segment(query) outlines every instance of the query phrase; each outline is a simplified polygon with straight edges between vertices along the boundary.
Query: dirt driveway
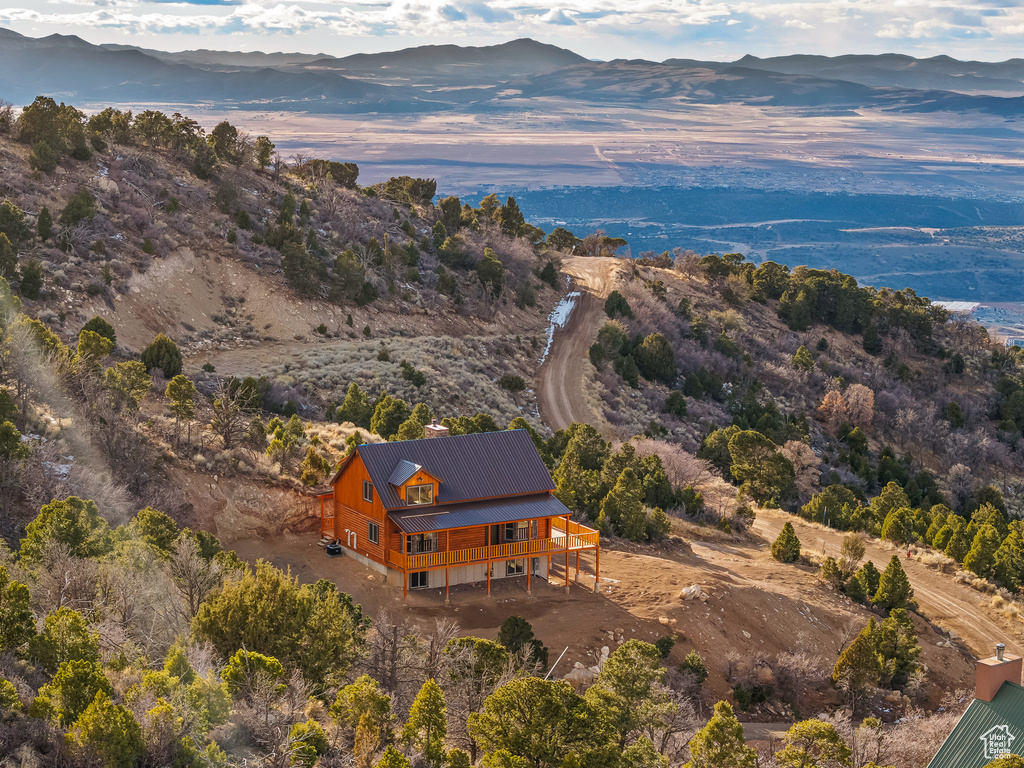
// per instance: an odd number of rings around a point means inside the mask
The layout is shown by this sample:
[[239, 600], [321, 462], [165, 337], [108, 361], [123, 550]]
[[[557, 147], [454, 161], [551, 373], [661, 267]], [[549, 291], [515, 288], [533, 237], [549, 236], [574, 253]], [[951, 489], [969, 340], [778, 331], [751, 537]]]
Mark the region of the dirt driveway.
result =
[[[1003, 642], [1011, 653], [1020, 654], [1024, 647], [1021, 621], [1010, 621], [998, 615], [989, 605], [991, 598], [965, 585], [956, 583], [951, 574], [944, 574], [913, 559], [907, 560], [904, 551], [901, 555], [901, 563], [909, 578], [922, 615], [938, 626], [956, 633], [976, 656], [983, 658], [993, 655], [996, 643]], [[785, 522], [792, 522], [804, 550], [833, 556], [837, 558], [844, 533], [809, 524], [799, 518], [782, 513], [760, 512], [753, 529], [770, 541], [777, 537]], [[894, 553], [875, 538], [867, 541], [865, 560], [871, 560], [879, 570], [884, 570]]]
[[545, 423], [553, 430], [568, 427], [572, 422], [589, 423], [599, 425], [604, 419], [586, 404], [582, 394], [584, 390], [583, 380], [589, 365], [588, 351], [604, 319], [604, 301], [614, 286], [616, 273], [624, 267], [622, 261], [611, 258], [569, 257], [563, 263], [562, 271], [572, 277], [572, 288], [582, 294], [565, 327], [556, 331], [548, 359], [540, 369], [537, 393], [540, 413]]

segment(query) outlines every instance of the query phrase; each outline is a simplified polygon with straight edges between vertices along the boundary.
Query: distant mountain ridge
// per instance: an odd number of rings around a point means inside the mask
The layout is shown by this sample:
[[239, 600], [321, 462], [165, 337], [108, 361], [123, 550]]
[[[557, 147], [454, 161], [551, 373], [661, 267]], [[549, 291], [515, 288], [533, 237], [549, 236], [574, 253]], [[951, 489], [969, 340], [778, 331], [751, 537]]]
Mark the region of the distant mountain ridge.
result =
[[829, 56], [796, 55], [763, 59], [747, 55], [734, 62], [711, 62], [688, 59], [591, 61], [571, 51], [527, 38], [489, 46], [430, 45], [380, 53], [359, 53], [339, 58], [320, 54], [196, 50], [173, 53], [120, 45], [94, 45], [74, 36], [28, 37], [0, 28], [0, 97], [21, 105], [42, 94], [79, 103], [203, 103], [226, 108], [355, 113], [457, 110], [501, 110], [530, 98], [558, 98], [581, 103], [658, 103], [667, 108], [683, 103], [744, 104], [830, 110], [866, 107], [907, 111], [982, 111], [1003, 116], [1024, 114], [1024, 58], [995, 63], [958, 61], [947, 56], [919, 59], [898, 54]]

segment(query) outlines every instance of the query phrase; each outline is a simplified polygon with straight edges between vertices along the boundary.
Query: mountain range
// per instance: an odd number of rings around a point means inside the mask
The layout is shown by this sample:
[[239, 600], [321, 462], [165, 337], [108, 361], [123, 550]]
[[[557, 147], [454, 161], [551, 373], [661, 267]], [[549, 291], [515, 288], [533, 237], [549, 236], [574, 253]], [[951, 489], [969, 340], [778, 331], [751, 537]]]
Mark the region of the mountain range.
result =
[[747, 104], [832, 110], [869, 107], [907, 111], [976, 110], [1006, 116], [1024, 114], [1024, 58], [995, 63], [959, 61], [945, 56], [921, 59], [895, 54], [827, 57], [799, 55], [761, 59], [748, 55], [734, 62], [713, 62], [688, 59], [591, 61], [568, 50], [527, 39], [486, 47], [424, 46], [391, 52], [334, 57], [322, 54], [242, 52], [198, 50], [173, 53], [122, 45], [94, 45], [74, 36], [29, 37], [0, 28], [0, 97], [19, 105], [42, 94], [79, 103], [199, 103], [228, 108], [268, 108], [322, 112], [421, 112], [443, 110], [484, 111], [519, 107], [524, 99], [545, 97], [590, 104]]

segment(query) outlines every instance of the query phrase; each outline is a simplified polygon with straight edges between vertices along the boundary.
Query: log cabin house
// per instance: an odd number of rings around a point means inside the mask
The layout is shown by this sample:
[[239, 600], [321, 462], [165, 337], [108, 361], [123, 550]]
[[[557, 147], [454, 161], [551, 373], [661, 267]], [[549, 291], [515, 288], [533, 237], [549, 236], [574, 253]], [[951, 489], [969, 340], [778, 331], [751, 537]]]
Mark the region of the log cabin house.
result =
[[403, 582], [403, 598], [412, 589], [444, 587], [446, 603], [451, 585], [486, 582], [489, 595], [492, 580], [524, 576], [528, 594], [532, 591], [532, 577], [549, 578], [553, 559], [565, 565], [565, 587], [568, 592], [572, 557], [578, 578], [581, 553], [594, 552], [595, 590], [598, 582], [599, 532], [570, 520], [571, 512], [551, 493], [556, 487], [528, 432], [520, 430], [453, 436], [443, 426], [429, 425], [426, 439], [360, 445], [344, 459], [330, 481], [331, 491], [320, 495], [321, 536], [338, 542], [346, 555], [386, 575], [389, 583]]

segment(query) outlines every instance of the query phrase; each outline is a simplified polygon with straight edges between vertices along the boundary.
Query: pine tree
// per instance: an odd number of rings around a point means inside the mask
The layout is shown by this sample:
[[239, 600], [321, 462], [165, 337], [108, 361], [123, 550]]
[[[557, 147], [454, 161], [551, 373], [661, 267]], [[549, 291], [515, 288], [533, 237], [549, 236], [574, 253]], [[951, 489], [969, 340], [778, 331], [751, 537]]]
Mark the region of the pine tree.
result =
[[180, 431], [180, 426], [182, 422], [190, 423], [195, 417], [194, 403], [195, 387], [192, 381], [183, 375], [179, 374], [171, 379], [165, 391], [165, 395], [169, 402], [170, 408], [175, 417], [175, 445], [179, 443]]
[[694, 736], [690, 743], [691, 759], [684, 768], [755, 768], [757, 761], [757, 752], [746, 745], [743, 728], [734, 715], [732, 708], [727, 702], [721, 701], [714, 706], [714, 714], [707, 724]]
[[445, 697], [441, 687], [432, 679], [428, 679], [421, 688], [413, 703], [403, 734], [403, 740], [423, 756], [429, 766], [442, 766], [445, 758], [444, 741], [447, 734]]
[[618, 533], [634, 541], [646, 541], [646, 516], [643, 506], [640, 485], [636, 475], [632, 468], [626, 467], [619, 476], [613, 488], [604, 499], [601, 506], [600, 520], [604, 521]]
[[371, 420], [374, 413], [373, 405], [368, 397], [354, 381], [350, 385], [342, 405], [338, 408], [336, 416], [339, 423], [348, 422], [363, 429], [370, 429]]
[[388, 746], [385, 750], [380, 760], [375, 764], [374, 768], [411, 768], [410, 762], [396, 749], [392, 746]]
[[917, 666], [917, 660], [922, 650], [917, 640], [917, 635], [912, 621], [906, 609], [897, 608], [893, 610], [887, 618], [882, 621], [876, 637], [878, 651], [882, 658], [892, 685], [899, 686], [904, 684]]
[[771, 548], [771, 553], [773, 558], [781, 562], [790, 563], [797, 561], [800, 556], [800, 542], [791, 523], [787, 521], [782, 530]]
[[164, 378], [170, 379], [182, 372], [183, 359], [180, 351], [173, 340], [161, 333], [145, 348], [140, 357], [141, 362], [146, 366], [147, 374], [156, 369], [161, 369]]
[[43, 206], [37, 218], [37, 233], [40, 240], [46, 242], [52, 235], [53, 218], [47, 206]]
[[969, 552], [972, 542], [964, 528], [957, 528], [951, 535], [944, 551], [946, 555], [959, 563], [963, 561]]
[[7, 653], [18, 650], [35, 635], [35, 620], [30, 605], [30, 595], [27, 586], [10, 579], [6, 568], [0, 565], [0, 653]]
[[1024, 536], [1017, 530], [1011, 530], [995, 554], [994, 559], [994, 575], [998, 582], [1007, 589], [1015, 592], [1019, 590], [1024, 580]]
[[814, 358], [806, 346], [801, 345], [793, 356], [792, 361], [792, 365], [794, 369], [801, 372], [808, 373], [813, 370], [815, 363]]
[[887, 612], [897, 608], [908, 608], [913, 606], [913, 590], [900, 562], [898, 555], [893, 555], [887, 567], [880, 577], [878, 589], [873, 598], [872, 602]]
[[809, 768], [821, 766], [850, 767], [852, 754], [850, 749], [833, 725], [813, 718], [794, 724], [785, 735], [786, 746], [775, 754], [775, 758], [779, 768]]
[[995, 564], [995, 555], [1001, 544], [1001, 538], [995, 527], [985, 523], [979, 529], [969, 552], [964, 559], [963, 564], [965, 568], [983, 578], [987, 578], [993, 575]]
[[877, 627], [874, 618], [871, 618], [867, 627], [862, 630], [853, 641], [840, 655], [833, 669], [832, 680], [834, 685], [853, 694], [861, 693], [867, 686], [878, 684], [882, 671], [882, 662], [877, 651], [876, 640]]

